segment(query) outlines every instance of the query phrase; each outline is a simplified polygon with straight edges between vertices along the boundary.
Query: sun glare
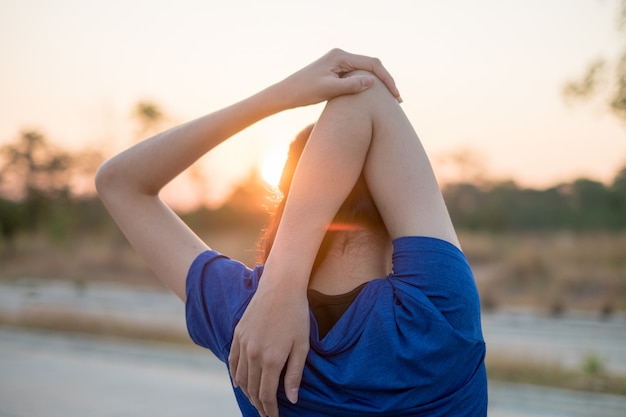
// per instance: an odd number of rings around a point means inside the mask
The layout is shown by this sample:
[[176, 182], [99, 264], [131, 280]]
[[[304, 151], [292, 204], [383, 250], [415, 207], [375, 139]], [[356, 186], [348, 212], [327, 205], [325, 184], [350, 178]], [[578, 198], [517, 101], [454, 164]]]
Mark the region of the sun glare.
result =
[[261, 170], [261, 174], [264, 180], [269, 185], [275, 188], [278, 188], [282, 172], [282, 170], [286, 160], [286, 153], [278, 150], [274, 150], [269, 153], [265, 155], [262, 161]]

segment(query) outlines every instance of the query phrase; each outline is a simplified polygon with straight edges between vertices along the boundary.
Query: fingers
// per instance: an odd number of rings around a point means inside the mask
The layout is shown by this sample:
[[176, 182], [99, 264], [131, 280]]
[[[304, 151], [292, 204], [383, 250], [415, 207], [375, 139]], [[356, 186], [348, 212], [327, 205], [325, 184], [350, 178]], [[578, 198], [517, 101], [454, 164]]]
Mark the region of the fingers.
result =
[[260, 382], [258, 392], [258, 401], [260, 404], [264, 416], [274, 417], [278, 417], [277, 391], [282, 367], [281, 361], [275, 360], [271, 362], [267, 362], [263, 367], [263, 370], [260, 376]]
[[238, 332], [235, 332], [228, 359], [231, 379], [235, 388], [239, 387], [239, 384], [236, 378], [239, 362], [240, 352]]
[[343, 72], [347, 72], [360, 69], [374, 73], [385, 85], [393, 96], [400, 102], [402, 101], [399, 91], [396, 86], [394, 79], [382, 64], [382, 62], [377, 58], [361, 55], [348, 53], [339, 49], [334, 49], [328, 54], [332, 57], [337, 60], [339, 66]]
[[230, 351], [228, 360], [233, 387], [241, 389], [244, 394], [261, 414], [260, 408], [254, 402], [249, 392], [248, 387], [254, 386], [253, 378], [249, 378], [249, 371], [247, 357], [245, 354], [241, 354], [241, 346], [239, 340], [238, 332], [236, 331]]
[[[246, 384], [242, 384], [242, 388], [247, 397], [257, 410], [262, 417], [268, 416], [259, 397], [261, 376], [262, 371], [260, 367], [255, 365], [257, 362], [254, 357], [250, 357], [250, 361], [248, 362], [247, 373], [247, 380]], [[277, 414], [271, 417], [277, 417]]]
[[248, 358], [249, 352], [240, 353], [239, 345], [235, 346], [235, 343], [233, 343], [229, 357], [229, 364], [233, 386], [241, 389], [244, 394], [257, 410], [261, 416], [265, 416], [270, 415], [264, 412], [264, 407], [259, 397], [261, 376], [261, 367], [255, 366], [258, 362], [254, 353]]
[[285, 360], [269, 351], [263, 353], [259, 350], [244, 343], [241, 343], [236, 330], [228, 360], [233, 385], [240, 388], [261, 416], [279, 417], [277, 397], [277, 393], [280, 376]]
[[287, 364], [284, 379], [284, 386], [286, 395], [289, 401], [294, 404], [298, 401], [298, 393], [308, 352], [309, 348], [308, 344], [297, 347], [295, 346], [290, 355]]
[[361, 92], [367, 89], [372, 86], [375, 80], [374, 76], [362, 75], [349, 76], [349, 77], [333, 79], [328, 80], [329, 85], [332, 85], [333, 90], [331, 90], [335, 92], [335, 95], [354, 94]]

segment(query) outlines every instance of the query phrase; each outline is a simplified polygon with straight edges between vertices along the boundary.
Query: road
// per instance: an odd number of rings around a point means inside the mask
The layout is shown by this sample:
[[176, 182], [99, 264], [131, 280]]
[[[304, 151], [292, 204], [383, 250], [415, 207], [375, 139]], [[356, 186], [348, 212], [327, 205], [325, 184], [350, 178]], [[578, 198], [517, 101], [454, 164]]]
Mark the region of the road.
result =
[[[557, 363], [569, 367], [579, 367], [586, 357], [592, 354], [599, 358], [608, 371], [626, 374], [626, 317], [622, 314], [603, 320], [593, 316], [571, 314], [565, 317], [556, 318], [532, 314], [520, 310], [482, 315], [483, 328], [489, 354], [523, 357]], [[157, 327], [186, 336], [184, 306], [173, 294], [153, 289], [124, 287], [102, 283], [92, 283], [87, 286], [77, 286], [71, 283], [60, 281], [25, 280], [17, 283], [0, 283], [0, 315], [8, 316], [52, 314], [59, 311], [95, 321], [111, 321], [144, 329]]]
[[585, 314], [571, 314], [566, 317], [558, 318], [517, 312], [501, 313], [494, 314], [483, 314], [482, 322], [484, 335], [487, 344], [488, 354], [528, 358], [545, 363], [557, 363], [565, 367], [574, 368], [580, 367], [590, 354], [599, 359], [607, 371], [620, 374], [626, 374], [626, 319], [623, 315], [607, 319], [602, 319]]
[[[49, 332], [19, 330], [0, 327], [0, 417], [34, 417], [79, 416], [83, 417], [142, 416], [234, 416], [238, 414], [224, 366], [203, 349], [192, 347], [158, 345]], [[514, 312], [503, 314], [484, 314], [483, 325], [489, 353], [523, 356], [579, 367], [586, 355], [595, 354], [610, 372], [626, 373], [626, 320], [619, 315], [608, 320], [576, 315], [558, 319]], [[0, 314], [17, 315], [27, 312], [41, 314], [60, 308], [96, 319], [119, 320], [142, 327], [155, 325], [184, 331], [184, 311], [182, 303], [171, 294], [153, 290], [124, 288], [104, 285], [79, 287], [63, 282], [52, 283], [30, 282], [14, 284], [0, 284]], [[530, 386], [492, 383], [490, 387], [490, 417], [626, 417], [626, 397], [584, 393]]]
[[201, 349], [158, 346], [46, 332], [33, 332], [0, 328], [0, 417], [59, 417], [78, 416], [82, 417], [173, 416], [184, 417], [213, 416], [237, 416], [237, 409], [225, 368], [214, 358]]
[[[230, 387], [225, 367], [207, 352], [199, 348], [158, 345], [55, 333], [0, 328], [0, 417], [60, 417], [75, 416], [88, 417], [139, 416], [162, 417], [235, 416], [239, 415]], [[512, 384], [490, 384], [490, 417], [622, 417], [626, 415], [626, 397], [585, 393]]]

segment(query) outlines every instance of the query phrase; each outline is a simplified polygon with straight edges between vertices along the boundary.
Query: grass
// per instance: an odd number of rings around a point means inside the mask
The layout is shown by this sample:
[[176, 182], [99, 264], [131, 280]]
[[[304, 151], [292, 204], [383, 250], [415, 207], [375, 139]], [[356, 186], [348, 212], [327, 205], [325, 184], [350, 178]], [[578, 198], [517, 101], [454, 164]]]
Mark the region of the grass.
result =
[[[515, 306], [530, 307], [556, 313], [566, 310], [590, 310], [608, 314], [614, 311], [626, 311], [626, 233], [594, 232], [585, 233], [559, 232], [509, 234], [461, 233], [459, 239], [474, 271], [485, 309]], [[103, 281], [139, 285], [163, 287], [118, 231], [112, 231], [107, 235], [84, 235], [61, 242], [50, 242], [38, 236], [22, 236], [11, 250], [0, 246], [0, 281], [29, 277], [60, 279], [78, 282]], [[210, 246], [249, 265], [253, 265], [256, 257], [255, 246], [257, 233], [246, 229], [224, 231], [202, 236]]]
[[531, 307], [556, 314], [568, 310], [587, 310], [607, 314], [626, 310], [626, 232], [615, 233], [605, 232], [575, 233], [569, 232], [489, 235], [477, 234], [461, 234], [460, 239], [474, 271], [485, 309], [515, 306]]
[[[72, 281], [85, 284], [94, 281], [112, 282], [137, 286], [146, 286], [164, 288], [142, 259], [132, 248], [118, 230], [114, 230], [107, 234], [95, 235], [86, 234], [62, 241], [51, 241], [40, 235], [21, 235], [11, 248], [0, 246], [0, 280], [8, 281], [25, 278], [50, 279]], [[231, 230], [206, 236], [204, 240], [213, 248], [249, 265], [253, 265], [256, 258], [255, 248], [257, 237], [257, 233], [247, 230]]]
[[109, 236], [81, 236], [70, 240], [58, 242], [51, 242], [40, 236], [20, 236], [12, 248], [4, 248], [0, 252], [0, 262], [3, 266], [0, 270], [0, 280], [9, 281], [17, 279], [30, 278], [62, 280], [87, 283], [91, 281], [101, 281], [121, 283], [132, 285], [160, 286], [160, 284], [146, 265], [120, 234], [116, 233]]
[[[585, 310], [607, 315], [617, 311], [626, 311], [626, 231], [617, 233], [605, 232], [575, 233], [571, 232], [513, 233], [496, 234], [460, 232], [460, 241], [474, 271], [484, 310], [491, 310], [521, 306], [555, 314], [570, 310]], [[39, 236], [21, 236], [12, 249], [0, 246], [0, 281], [35, 277], [74, 281], [79, 286], [96, 280], [139, 286], [164, 287], [116, 229], [107, 234], [78, 236], [61, 242], [51, 242]], [[206, 233], [202, 236], [210, 246], [251, 266], [256, 262], [255, 246], [257, 237], [256, 231], [241, 229]]]
[[588, 355], [577, 368], [567, 368], [555, 363], [549, 363], [516, 357], [511, 357], [492, 355], [487, 357], [486, 364], [489, 380], [498, 380], [510, 382], [563, 388], [581, 391], [609, 393], [619, 395], [626, 395], [626, 376], [609, 373], [604, 367], [600, 358], [595, 355]]
[[185, 328], [170, 328], [159, 326], [138, 325], [134, 323], [111, 318], [86, 315], [75, 311], [59, 309], [47, 309], [40, 311], [30, 311], [17, 314], [0, 314], [0, 326], [37, 330], [43, 330], [120, 339], [139, 340], [147, 342], [186, 345], [194, 345], [187, 333]]

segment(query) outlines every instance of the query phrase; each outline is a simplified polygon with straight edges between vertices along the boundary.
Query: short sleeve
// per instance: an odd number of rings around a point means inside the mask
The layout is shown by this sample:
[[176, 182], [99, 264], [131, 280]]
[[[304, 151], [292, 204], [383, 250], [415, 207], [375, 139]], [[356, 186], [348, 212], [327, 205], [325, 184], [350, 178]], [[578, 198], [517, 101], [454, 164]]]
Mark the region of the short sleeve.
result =
[[466, 337], [476, 340], [482, 340], [482, 331], [480, 323], [480, 304], [479, 297], [473, 274], [467, 259], [460, 249], [446, 241], [429, 237], [410, 236], [394, 239], [393, 268], [392, 278], [403, 285], [416, 288], [427, 297], [434, 307], [452, 327]]
[[188, 272], [186, 284], [186, 319], [188, 332], [191, 338], [196, 344], [208, 348], [222, 361], [226, 363], [232, 340], [234, 329], [250, 300], [257, 288], [261, 267], [252, 270], [242, 264], [214, 251], [206, 251], [199, 255], [193, 262]]

